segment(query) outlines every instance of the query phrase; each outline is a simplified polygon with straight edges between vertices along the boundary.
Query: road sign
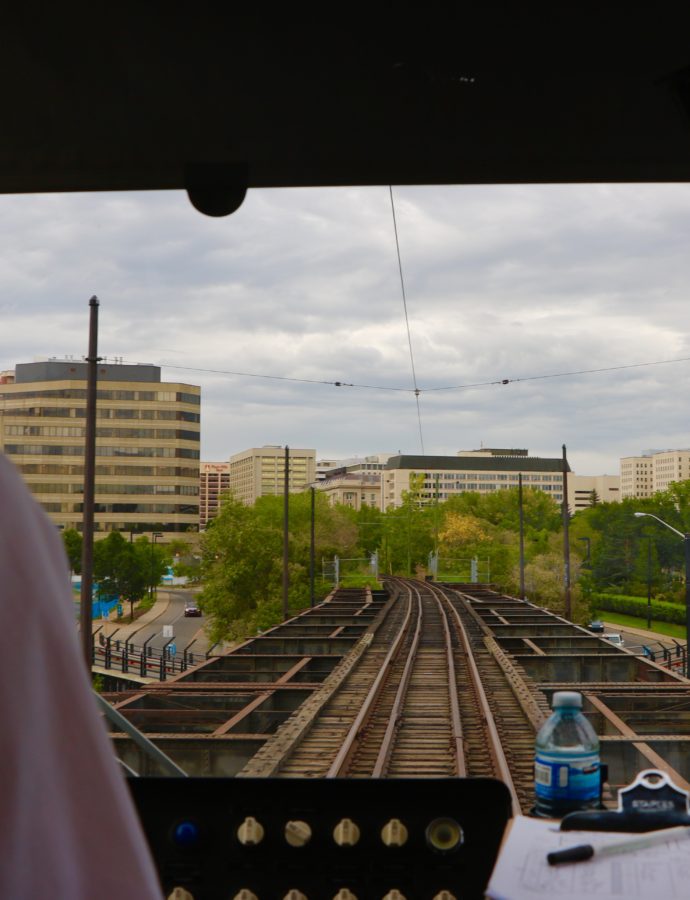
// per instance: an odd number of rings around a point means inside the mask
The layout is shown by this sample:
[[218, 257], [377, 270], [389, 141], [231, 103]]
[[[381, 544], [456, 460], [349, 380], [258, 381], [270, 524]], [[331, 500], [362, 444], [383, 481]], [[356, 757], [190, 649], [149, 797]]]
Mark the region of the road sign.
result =
[[169, 624], [170, 625], [163, 625], [162, 633], [163, 637], [174, 637], [173, 625]]

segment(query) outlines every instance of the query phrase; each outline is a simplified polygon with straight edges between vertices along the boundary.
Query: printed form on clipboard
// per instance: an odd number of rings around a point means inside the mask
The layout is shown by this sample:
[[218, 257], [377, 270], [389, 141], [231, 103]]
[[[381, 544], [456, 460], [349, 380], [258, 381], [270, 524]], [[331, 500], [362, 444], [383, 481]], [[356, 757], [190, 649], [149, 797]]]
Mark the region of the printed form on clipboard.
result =
[[613, 856], [595, 856], [588, 861], [549, 866], [546, 853], [588, 843], [596, 848], [633, 838], [630, 833], [560, 831], [558, 822], [518, 816], [513, 821], [493, 871], [486, 894], [492, 900], [606, 900], [610, 898], [644, 898], [648, 900], [671, 900], [690, 897], [690, 840], [671, 837], [663, 844]]

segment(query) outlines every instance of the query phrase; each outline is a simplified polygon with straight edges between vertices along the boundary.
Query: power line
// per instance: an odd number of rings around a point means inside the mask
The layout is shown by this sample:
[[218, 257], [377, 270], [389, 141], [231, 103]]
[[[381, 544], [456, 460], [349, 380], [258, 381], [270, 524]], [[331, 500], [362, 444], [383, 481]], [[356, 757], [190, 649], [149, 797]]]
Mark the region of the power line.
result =
[[472, 388], [497, 385], [505, 385], [522, 382], [567, 377], [573, 377], [581, 375], [605, 373], [615, 371], [671, 364], [690, 361], [689, 357], [629, 364], [563, 372], [512, 378], [506, 378], [490, 381], [461, 385], [455, 385], [422, 389], [426, 392], [468, 389]]
[[[493, 386], [503, 386], [516, 383], [602, 373], [689, 362], [690, 357], [678, 358], [612, 366], [512, 378], [499, 378], [487, 381], [426, 388], [414, 388], [356, 383], [337, 380], [311, 379], [261, 373], [253, 373], [170, 364], [163, 361], [155, 364], [168, 369], [226, 376], [274, 380], [288, 382], [312, 384], [382, 391], [418, 394], [444, 391], [463, 390]], [[126, 360], [118, 357], [119, 363], [134, 365], [152, 365], [138, 361]]]
[[399, 272], [404, 312], [412, 374], [416, 403], [419, 432], [422, 455], [425, 455], [421, 417], [420, 400], [419, 402], [420, 392], [416, 378], [410, 326], [407, 307], [406, 296], [398, 234], [392, 185], [389, 185], [389, 190], [394, 231]]
[[[288, 382], [325, 385], [339, 387], [349, 387], [382, 391], [390, 391], [406, 393], [413, 393], [412, 389], [400, 387], [351, 383], [337, 380], [310, 379], [262, 373], [253, 373], [189, 366], [185, 366], [163, 362], [154, 364], [168, 369], [226, 376], [274, 380]], [[151, 365], [151, 363], [143, 363], [139, 361], [126, 360], [118, 357], [119, 361], [124, 364], [137, 365]]]

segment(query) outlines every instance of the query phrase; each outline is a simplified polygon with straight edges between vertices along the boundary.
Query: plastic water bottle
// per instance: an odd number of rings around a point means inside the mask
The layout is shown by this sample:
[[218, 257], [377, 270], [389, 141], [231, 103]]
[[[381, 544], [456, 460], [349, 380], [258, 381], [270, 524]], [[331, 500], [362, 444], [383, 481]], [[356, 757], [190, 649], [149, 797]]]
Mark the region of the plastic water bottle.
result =
[[598, 737], [590, 724], [582, 713], [582, 694], [574, 691], [554, 692], [552, 701], [553, 713], [541, 728], [536, 738], [535, 775], [536, 815], [554, 818], [560, 818], [570, 811], [599, 807], [600, 803], [600, 762]]

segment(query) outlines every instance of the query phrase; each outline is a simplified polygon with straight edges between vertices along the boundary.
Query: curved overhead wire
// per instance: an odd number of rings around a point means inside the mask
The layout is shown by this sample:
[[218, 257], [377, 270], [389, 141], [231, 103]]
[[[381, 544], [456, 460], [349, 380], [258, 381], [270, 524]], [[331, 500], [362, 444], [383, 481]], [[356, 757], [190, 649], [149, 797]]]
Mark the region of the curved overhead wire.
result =
[[411, 367], [416, 403], [420, 442], [422, 455], [425, 455], [420, 404], [420, 390], [417, 383], [408, 312], [399, 241], [392, 185], [389, 185], [389, 190], [397, 256], [404, 312]]
[[118, 362], [135, 365], [156, 365], [167, 369], [228, 376], [275, 380], [290, 382], [322, 385], [415, 394], [457, 390], [464, 390], [492, 386], [503, 386], [516, 383], [602, 373], [641, 368], [690, 362], [690, 357], [685, 357], [628, 364], [512, 378], [500, 378], [479, 382], [424, 388], [417, 387], [411, 388], [381, 385], [375, 385], [324, 379], [311, 379], [261, 373], [253, 373], [171, 364], [165, 362], [151, 363], [143, 363], [139, 361], [126, 360], [118, 357]]

